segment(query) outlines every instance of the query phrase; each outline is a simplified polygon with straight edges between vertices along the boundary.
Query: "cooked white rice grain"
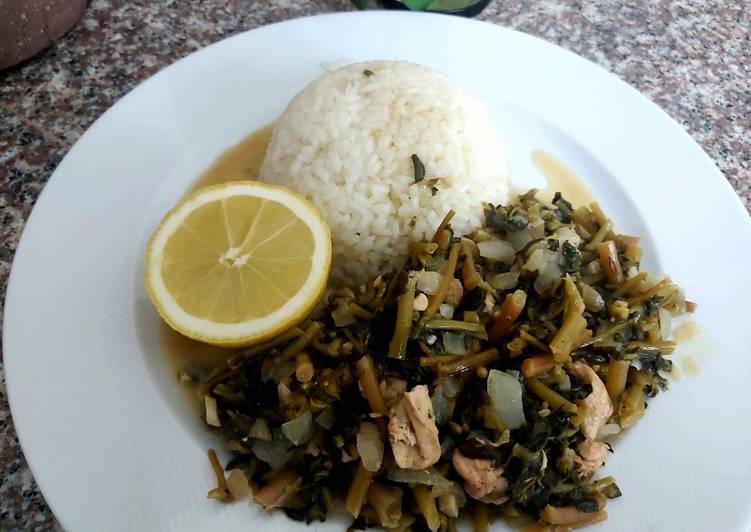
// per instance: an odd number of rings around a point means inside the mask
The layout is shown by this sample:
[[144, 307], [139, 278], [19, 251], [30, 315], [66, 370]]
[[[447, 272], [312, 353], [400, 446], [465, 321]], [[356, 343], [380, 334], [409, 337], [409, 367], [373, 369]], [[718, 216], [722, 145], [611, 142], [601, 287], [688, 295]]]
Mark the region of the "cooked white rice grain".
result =
[[[482, 224], [482, 202], [502, 203], [507, 200], [508, 183], [506, 158], [495, 128], [483, 106], [441, 74], [422, 66], [403, 62], [376, 61], [349, 65], [327, 73], [307, 87], [292, 100], [274, 128], [269, 148], [261, 169], [261, 180], [286, 186], [304, 195], [318, 207], [330, 226], [333, 240], [334, 261], [332, 269], [333, 278], [359, 284], [386, 268], [396, 266], [405, 258], [409, 239], [429, 238], [450, 208], [457, 212], [451, 224], [459, 234], [468, 233]], [[411, 157], [415, 153], [425, 165], [425, 179], [417, 184]]]

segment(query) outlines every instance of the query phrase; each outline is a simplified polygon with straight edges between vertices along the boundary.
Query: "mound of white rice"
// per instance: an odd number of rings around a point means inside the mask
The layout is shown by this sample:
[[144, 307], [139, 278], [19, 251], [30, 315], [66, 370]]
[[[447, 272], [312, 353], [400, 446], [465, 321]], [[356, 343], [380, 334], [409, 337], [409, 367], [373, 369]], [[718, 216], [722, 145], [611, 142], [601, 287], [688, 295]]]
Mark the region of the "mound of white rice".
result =
[[[335, 279], [361, 283], [386, 268], [398, 265], [406, 256], [409, 239], [429, 238], [450, 208], [457, 212], [451, 224], [459, 234], [470, 232], [482, 223], [482, 202], [506, 202], [508, 188], [506, 159], [494, 126], [483, 107], [442, 75], [423, 66], [402, 62], [377, 61], [349, 65], [328, 73], [309, 85], [292, 100], [274, 128], [269, 148], [261, 169], [261, 180], [286, 186], [304, 195], [316, 205], [330, 226], [333, 240], [334, 263], [331, 269]], [[412, 158], [413, 153], [425, 164], [425, 179], [416, 183]]]

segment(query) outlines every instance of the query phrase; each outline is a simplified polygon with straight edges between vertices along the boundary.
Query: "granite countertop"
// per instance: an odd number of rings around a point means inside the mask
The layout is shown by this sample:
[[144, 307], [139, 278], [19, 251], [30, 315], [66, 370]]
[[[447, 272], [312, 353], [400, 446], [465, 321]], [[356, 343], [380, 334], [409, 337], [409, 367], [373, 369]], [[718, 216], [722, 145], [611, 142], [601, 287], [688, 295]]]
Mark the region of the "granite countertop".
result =
[[[89, 125], [117, 100], [155, 72], [195, 50], [239, 32], [291, 18], [352, 9], [348, 0], [207, 0], [135, 2], [122, 3], [105, 0], [94, 0], [79, 24], [61, 40], [36, 57], [0, 75], [0, 211], [2, 215], [0, 258], [0, 297], [3, 301], [13, 254], [25, 222], [38, 195], [58, 163]], [[531, 3], [521, 0], [494, 0], [479, 18], [536, 35], [586, 57], [627, 81], [662, 107], [695, 138], [717, 164], [747, 207], [751, 211], [751, 9], [748, 4], [710, 0], [657, 0], [650, 2], [543, 0]], [[0, 365], [0, 530], [59, 528], [37, 487], [22, 454], [10, 415], [5, 389], [4, 371]]]

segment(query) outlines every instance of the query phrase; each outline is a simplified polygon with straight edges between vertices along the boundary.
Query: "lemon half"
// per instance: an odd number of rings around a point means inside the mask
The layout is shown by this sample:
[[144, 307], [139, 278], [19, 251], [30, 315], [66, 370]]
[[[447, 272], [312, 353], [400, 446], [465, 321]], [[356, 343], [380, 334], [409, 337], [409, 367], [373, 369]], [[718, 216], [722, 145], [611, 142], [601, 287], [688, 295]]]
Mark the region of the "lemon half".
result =
[[167, 213], [150, 239], [145, 256], [145, 287], [162, 318], [173, 328], [191, 338], [216, 345], [243, 346], [270, 338], [304, 319], [314, 307], [325, 290], [331, 263], [331, 240], [329, 228], [314, 207], [301, 196], [287, 189], [254, 181], [237, 181], [203, 188], [188, 196]]

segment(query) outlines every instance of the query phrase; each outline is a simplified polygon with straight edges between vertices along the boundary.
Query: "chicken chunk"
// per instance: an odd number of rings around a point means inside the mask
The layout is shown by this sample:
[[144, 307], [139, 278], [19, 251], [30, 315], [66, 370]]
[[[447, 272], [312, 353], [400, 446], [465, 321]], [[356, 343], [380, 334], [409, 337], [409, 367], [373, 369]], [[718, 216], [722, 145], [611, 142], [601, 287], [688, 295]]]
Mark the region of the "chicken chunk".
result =
[[388, 426], [389, 438], [396, 463], [400, 468], [421, 469], [431, 466], [439, 460], [441, 451], [432, 405], [427, 386], [423, 385], [418, 385], [404, 395], [397, 405], [392, 409]]
[[489, 459], [470, 458], [465, 456], [457, 449], [453, 451], [452, 462], [454, 468], [457, 472], [465, 481], [465, 490], [472, 497], [476, 499], [482, 499], [492, 494], [501, 494], [508, 488], [508, 482], [503, 476], [503, 468], [499, 466], [494, 466], [492, 461]]
[[599, 442], [588, 439], [579, 445], [577, 449], [579, 455], [573, 459], [577, 465], [580, 476], [585, 477], [589, 477], [599, 468], [603, 465], [606, 454], [609, 448], [607, 444], [603, 442]]
[[611, 416], [613, 412], [613, 406], [604, 384], [593, 369], [584, 363], [578, 362], [573, 364], [569, 370], [570, 373], [582, 381], [591, 385], [592, 391], [587, 397], [582, 400], [578, 401], [579, 405], [584, 411], [580, 427], [581, 433], [588, 439], [594, 440], [598, 434], [599, 430], [607, 421]]

